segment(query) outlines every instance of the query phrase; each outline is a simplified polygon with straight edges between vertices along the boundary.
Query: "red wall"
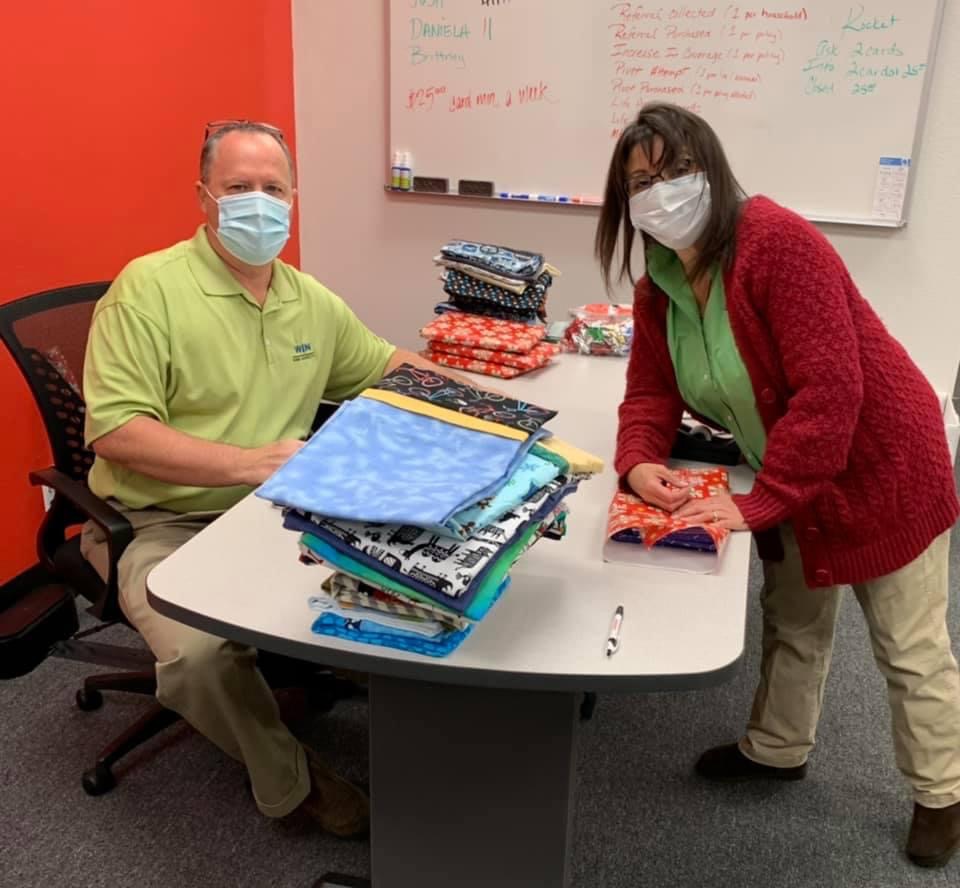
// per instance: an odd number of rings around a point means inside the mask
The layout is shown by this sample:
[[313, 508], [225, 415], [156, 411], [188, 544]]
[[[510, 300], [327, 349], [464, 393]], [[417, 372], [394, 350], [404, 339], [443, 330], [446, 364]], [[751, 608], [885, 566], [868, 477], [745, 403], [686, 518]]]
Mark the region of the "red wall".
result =
[[[1, 302], [53, 287], [113, 277], [129, 259], [190, 237], [201, 220], [193, 189], [205, 122], [225, 118], [264, 120], [282, 127], [292, 144], [294, 124], [291, 24], [288, 0], [166, 0], [148, 3], [130, 0], [33, 0], [3, 4], [4, 47], [0, 55], [0, 165], [6, 189], [0, 215]], [[0, 583], [34, 563], [34, 533], [42, 515], [41, 495], [25, 481], [28, 470], [50, 464], [42, 425], [22, 378], [4, 349], [0, 350]], [[296, 229], [283, 258], [295, 263], [300, 259]]]

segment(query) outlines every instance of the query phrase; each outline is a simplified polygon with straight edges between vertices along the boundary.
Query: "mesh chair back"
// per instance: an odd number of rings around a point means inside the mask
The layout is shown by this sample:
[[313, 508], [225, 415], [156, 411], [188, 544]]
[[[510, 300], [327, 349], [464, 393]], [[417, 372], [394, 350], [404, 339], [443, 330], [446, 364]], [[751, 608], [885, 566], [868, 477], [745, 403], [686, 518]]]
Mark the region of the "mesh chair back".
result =
[[94, 304], [109, 288], [109, 282], [98, 282], [48, 291], [19, 299], [0, 307], [0, 337], [8, 348], [29, 386], [43, 419], [56, 466], [61, 472], [78, 481], [85, 481], [93, 461], [93, 453], [84, 446], [85, 405], [82, 392], [83, 362]]

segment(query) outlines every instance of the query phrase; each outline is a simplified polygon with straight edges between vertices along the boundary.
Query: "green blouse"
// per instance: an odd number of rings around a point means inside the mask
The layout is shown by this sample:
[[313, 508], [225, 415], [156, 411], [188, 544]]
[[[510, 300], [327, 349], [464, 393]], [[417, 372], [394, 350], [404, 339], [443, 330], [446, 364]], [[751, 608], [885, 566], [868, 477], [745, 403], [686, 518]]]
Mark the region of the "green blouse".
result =
[[761, 468], [766, 442], [766, 433], [757, 409], [752, 383], [737, 347], [729, 321], [722, 273], [717, 270], [713, 274], [709, 298], [702, 316], [695, 296], [676, 252], [654, 243], [647, 252], [647, 274], [669, 296], [666, 335], [680, 393], [690, 407], [732, 434], [750, 466], [756, 470]]

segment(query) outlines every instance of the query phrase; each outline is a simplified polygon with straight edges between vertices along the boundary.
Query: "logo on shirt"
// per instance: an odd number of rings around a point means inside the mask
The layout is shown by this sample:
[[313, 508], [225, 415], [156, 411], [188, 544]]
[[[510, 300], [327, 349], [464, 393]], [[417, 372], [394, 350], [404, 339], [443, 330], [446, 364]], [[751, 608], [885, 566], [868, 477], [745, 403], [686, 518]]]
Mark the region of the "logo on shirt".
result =
[[293, 361], [296, 362], [312, 358], [315, 356], [312, 344], [308, 342], [303, 342], [295, 345], [294, 348]]

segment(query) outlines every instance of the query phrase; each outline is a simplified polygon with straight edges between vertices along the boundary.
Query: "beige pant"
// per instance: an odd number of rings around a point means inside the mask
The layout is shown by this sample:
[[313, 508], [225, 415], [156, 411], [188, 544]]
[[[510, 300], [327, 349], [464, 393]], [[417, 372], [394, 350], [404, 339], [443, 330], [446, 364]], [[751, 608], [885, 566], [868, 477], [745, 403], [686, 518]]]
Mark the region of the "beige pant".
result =
[[[121, 607], [128, 620], [139, 631], [157, 658], [157, 700], [176, 712], [211, 741], [247, 767], [257, 805], [263, 813], [274, 818], [290, 813], [309, 794], [310, 784], [304, 749], [281, 721], [275, 697], [256, 666], [256, 649], [206, 634], [157, 613], [147, 601], [145, 583], [148, 571], [205, 527], [217, 515], [209, 513], [178, 514], [155, 509], [135, 511], [113, 504], [132, 522], [136, 535], [119, 561], [119, 590]], [[96, 526], [89, 522], [83, 529], [81, 552], [103, 577], [107, 573], [107, 547]]]
[[[960, 802], [960, 678], [947, 629], [949, 532], [938, 537], [915, 561], [895, 572], [853, 587], [867, 622], [876, 662], [887, 683], [897, 765], [913, 788], [915, 801], [934, 809]], [[782, 525], [785, 561], [764, 563], [765, 583], [762, 599], [764, 621], [761, 675], [745, 737], [740, 742], [741, 751], [756, 762], [781, 767], [802, 765], [813, 747], [830, 660], [841, 593], [837, 587], [810, 589], [805, 584], [797, 542], [791, 527]]]

